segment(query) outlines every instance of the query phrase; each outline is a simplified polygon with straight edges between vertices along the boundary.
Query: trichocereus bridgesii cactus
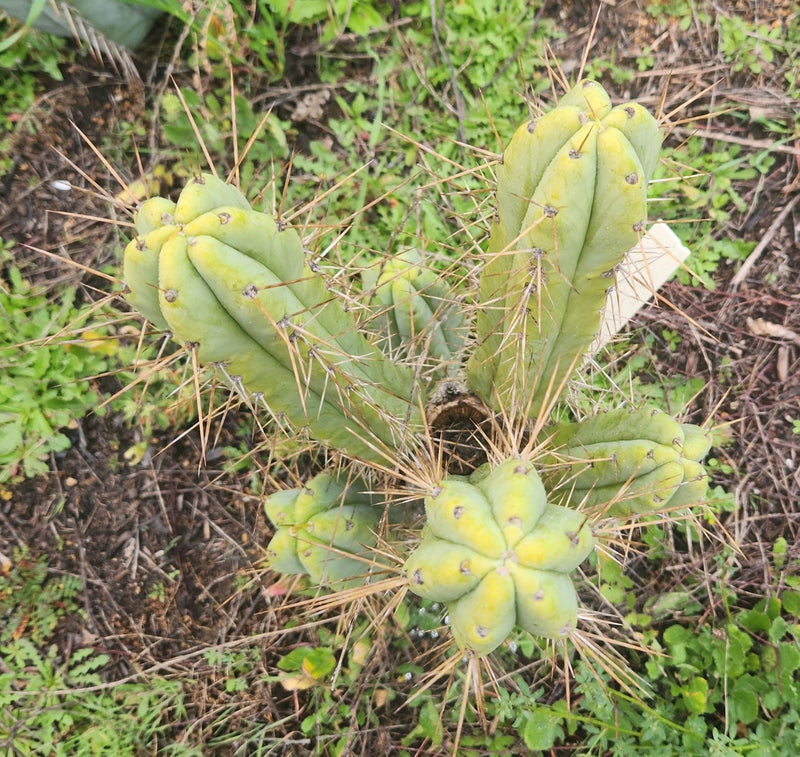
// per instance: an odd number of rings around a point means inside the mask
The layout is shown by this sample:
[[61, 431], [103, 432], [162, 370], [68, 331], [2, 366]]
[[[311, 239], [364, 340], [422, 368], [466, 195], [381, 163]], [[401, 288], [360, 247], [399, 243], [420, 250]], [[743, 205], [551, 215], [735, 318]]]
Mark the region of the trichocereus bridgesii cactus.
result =
[[491, 230], [486, 263], [481, 275], [476, 325], [477, 345], [469, 361], [467, 377], [470, 389], [494, 409], [539, 415], [561, 390], [600, 329], [602, 314], [614, 282], [615, 270], [628, 250], [635, 246], [645, 231], [647, 186], [658, 161], [662, 139], [656, 120], [643, 106], [633, 103], [614, 106], [600, 84], [587, 80], [580, 82], [564, 95], [554, 109], [520, 127], [504, 151], [501, 164], [497, 166], [497, 216]]
[[517, 129], [496, 169], [497, 210], [475, 293], [469, 290], [472, 270], [455, 285], [435, 269], [436, 252], [389, 252], [347, 292], [359, 301], [353, 311], [308, 256], [298, 233], [253, 208], [236, 188], [206, 173], [189, 180], [175, 203], [159, 196], [142, 203], [135, 216], [136, 237], [125, 250], [123, 272], [128, 299], [149, 321], [192, 348], [199, 362], [221, 364], [253, 397], [344, 459], [343, 469], [365, 474], [362, 463], [378, 469], [389, 513], [408, 526], [408, 503], [424, 489], [426, 520], [418, 547], [408, 556], [408, 538], [377, 546], [376, 531], [382, 510], [372, 503], [360, 478], [319, 474], [304, 487], [270, 495], [265, 509], [276, 530], [269, 546], [269, 564], [277, 573], [308, 574], [312, 582], [335, 587], [361, 581], [382, 554], [404, 565], [404, 577], [393, 579], [416, 595], [446, 604], [457, 645], [484, 656], [506, 640], [515, 626], [549, 639], [577, 638], [578, 598], [570, 576], [596, 546], [592, 525], [606, 517], [620, 518], [688, 506], [704, 498], [709, 478], [701, 464], [711, 441], [702, 429], [652, 409], [608, 411], [575, 423], [553, 423], [553, 406], [594, 340], [611, 297], [617, 268], [645, 231], [647, 186], [658, 160], [662, 138], [656, 120], [639, 104], [613, 105], [601, 85], [585, 80], [566, 92], [555, 108]]
[[422, 360], [424, 377], [433, 379], [456, 372], [467, 335], [467, 323], [463, 307], [453, 294], [452, 288], [446, 278], [436, 271], [419, 250], [411, 249], [387, 259], [380, 269], [370, 268], [363, 273], [362, 277], [370, 308], [374, 313], [369, 326], [378, 334], [385, 352], [397, 358], [414, 362]]
[[176, 203], [157, 196], [142, 203], [135, 216], [136, 235], [124, 252], [123, 274], [129, 302], [157, 327], [171, 331], [175, 341], [195, 347], [200, 363], [223, 363], [229, 375], [238, 377], [248, 393], [261, 395], [272, 413], [285, 416], [297, 427], [306, 427], [317, 442], [337, 448], [355, 458], [385, 464], [404, 443], [404, 436], [422, 427], [414, 399], [414, 371], [388, 358], [358, 330], [354, 316], [328, 287], [323, 276], [308, 263], [299, 233], [292, 229], [282, 229], [270, 215], [253, 209], [238, 189], [207, 173], [187, 182]]
[[580, 422], [563, 424], [553, 433], [549, 442], [567, 466], [556, 470], [549, 483], [560, 481], [569, 503], [599, 514], [620, 517], [680, 508], [699, 503], [706, 497], [709, 476], [701, 463], [713, 443], [710, 434], [700, 426], [679, 422], [660, 409], [646, 406], [634, 410], [619, 408], [590, 417]]
[[446, 476], [425, 499], [426, 522], [420, 544], [404, 564], [410, 590], [421, 597], [446, 604], [452, 632], [458, 646], [485, 656], [506, 640], [516, 625], [535, 635], [558, 639], [568, 637], [578, 621], [578, 598], [569, 574], [590, 555], [596, 543], [587, 516], [578, 510], [549, 504], [543, 483], [531, 461], [513, 456], [493, 466], [481, 466], [470, 477]]
[[321, 472], [302, 487], [278, 491], [267, 498], [264, 504], [265, 512], [275, 528], [274, 534], [267, 548], [268, 564], [274, 571], [285, 574], [307, 574], [314, 585], [335, 585], [336, 589], [351, 585], [352, 579], [366, 575], [374, 561], [375, 532], [382, 512], [362, 481]]

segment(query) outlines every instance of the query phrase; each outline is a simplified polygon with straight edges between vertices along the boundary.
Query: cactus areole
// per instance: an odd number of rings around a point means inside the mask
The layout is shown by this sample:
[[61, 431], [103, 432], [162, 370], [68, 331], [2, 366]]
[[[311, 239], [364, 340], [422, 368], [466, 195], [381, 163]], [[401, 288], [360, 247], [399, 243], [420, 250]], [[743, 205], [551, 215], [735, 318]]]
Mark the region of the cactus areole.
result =
[[569, 575], [593, 550], [596, 542], [585, 514], [576, 510], [548, 504], [542, 482], [531, 462], [514, 456], [491, 468], [481, 467], [469, 477], [447, 476], [425, 500], [427, 522], [420, 545], [404, 564], [410, 590], [421, 597], [446, 604], [452, 631], [458, 645], [479, 655], [487, 655], [508, 638], [515, 625], [535, 635], [557, 639], [567, 637], [577, 624], [578, 599]]

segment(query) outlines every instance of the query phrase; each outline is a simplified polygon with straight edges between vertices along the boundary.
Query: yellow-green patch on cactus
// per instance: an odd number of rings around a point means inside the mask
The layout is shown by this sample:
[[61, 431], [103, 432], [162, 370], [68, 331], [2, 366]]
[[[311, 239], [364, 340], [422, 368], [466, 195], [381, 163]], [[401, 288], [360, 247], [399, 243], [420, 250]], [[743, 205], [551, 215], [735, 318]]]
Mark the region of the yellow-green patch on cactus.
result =
[[425, 498], [427, 527], [431, 535], [439, 539], [455, 542], [491, 558], [499, 558], [508, 547], [500, 526], [495, 519], [490, 502], [479, 488], [464, 480], [449, 478], [441, 482], [432, 495]]
[[495, 521], [500, 527], [507, 546], [512, 547], [536, 526], [546, 507], [546, 493], [540, 477], [530, 461], [512, 457], [489, 470], [488, 474], [470, 478], [485, 495], [491, 504]]
[[496, 569], [490, 571], [477, 586], [448, 605], [450, 624], [454, 637], [459, 647], [469, 649], [479, 655], [488, 654], [507, 639], [517, 621], [514, 580], [507, 570]]
[[412, 554], [406, 563], [405, 568], [414, 593], [421, 597], [443, 602], [450, 602], [475, 588], [487, 573], [496, 567], [492, 559], [463, 545], [439, 539], [423, 539], [422, 543]]
[[517, 624], [522, 628], [535, 635], [555, 639], [566, 637], [577, 626], [578, 610], [578, 599], [572, 580], [564, 573], [530, 569], [520, 565], [512, 565], [510, 569], [516, 589], [516, 602]]
[[594, 549], [595, 541], [587, 514], [580, 511], [555, 505], [547, 505], [535, 527], [515, 544], [514, 551], [520, 565], [527, 568], [564, 573], [570, 572], [583, 562]]

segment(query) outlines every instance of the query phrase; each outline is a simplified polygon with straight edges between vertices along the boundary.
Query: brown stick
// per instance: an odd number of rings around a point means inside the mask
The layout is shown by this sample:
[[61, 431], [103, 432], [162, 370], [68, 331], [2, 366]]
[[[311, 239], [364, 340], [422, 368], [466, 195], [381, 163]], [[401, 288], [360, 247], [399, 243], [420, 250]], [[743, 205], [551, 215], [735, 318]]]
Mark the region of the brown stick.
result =
[[689, 136], [694, 136], [736, 144], [751, 148], [769, 150], [775, 152], [788, 154], [800, 157], [800, 148], [784, 144], [779, 144], [772, 140], [747, 138], [710, 130], [700, 129], [675, 128], [673, 131], [676, 133]]

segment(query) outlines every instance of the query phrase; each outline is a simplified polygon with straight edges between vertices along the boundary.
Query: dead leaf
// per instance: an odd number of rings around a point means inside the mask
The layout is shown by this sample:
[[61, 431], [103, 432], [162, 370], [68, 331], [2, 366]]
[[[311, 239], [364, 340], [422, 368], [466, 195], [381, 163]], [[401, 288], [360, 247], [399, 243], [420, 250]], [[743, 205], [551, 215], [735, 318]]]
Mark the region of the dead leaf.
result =
[[800, 335], [788, 328], [784, 326], [767, 321], [761, 318], [753, 319], [748, 317], [746, 320], [747, 327], [751, 333], [757, 336], [769, 337], [792, 342], [800, 346]]

